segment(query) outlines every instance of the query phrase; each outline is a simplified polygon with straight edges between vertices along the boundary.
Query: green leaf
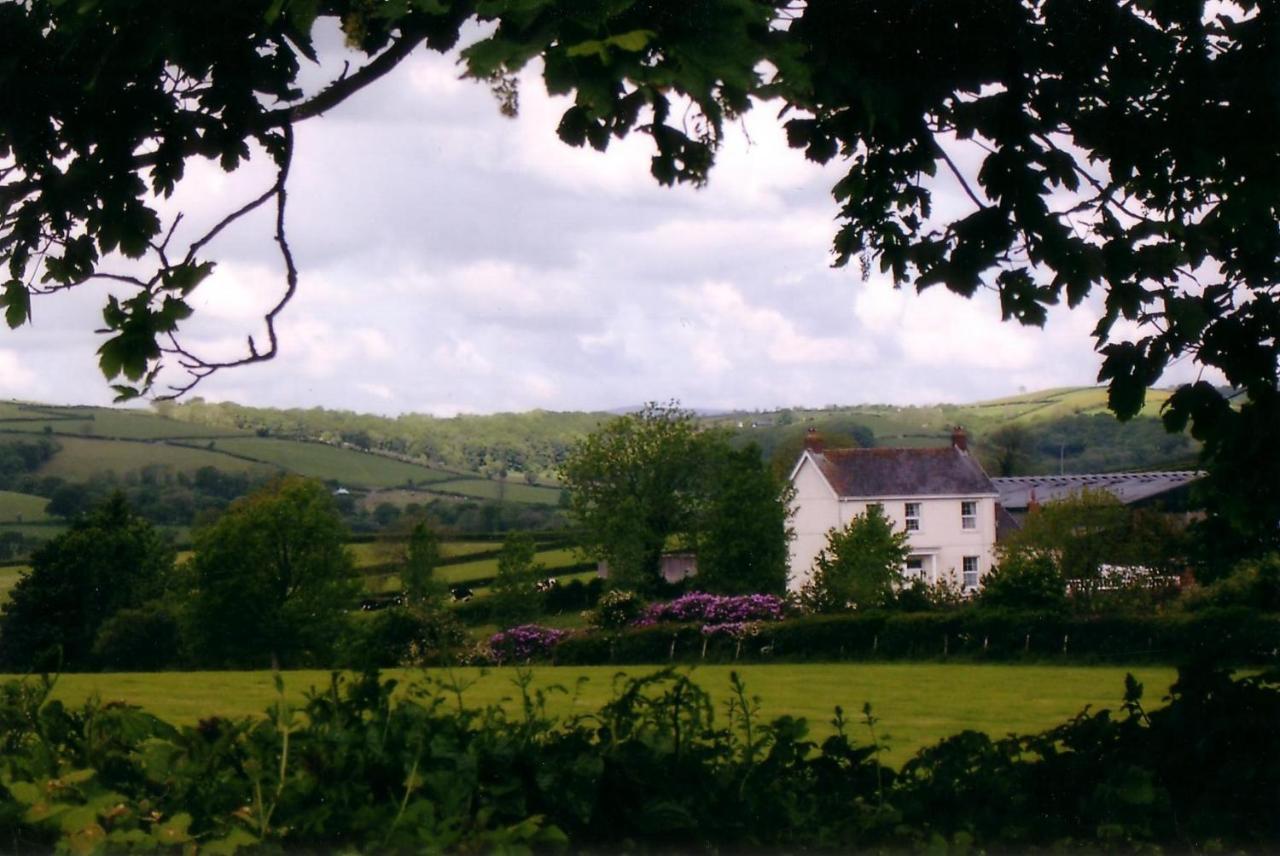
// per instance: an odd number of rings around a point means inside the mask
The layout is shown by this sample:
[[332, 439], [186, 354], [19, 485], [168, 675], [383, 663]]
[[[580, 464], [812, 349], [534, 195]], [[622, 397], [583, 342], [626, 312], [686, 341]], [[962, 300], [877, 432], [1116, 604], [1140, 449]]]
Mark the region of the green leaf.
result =
[[18, 802], [28, 806], [38, 804], [43, 797], [43, 794], [40, 788], [32, 782], [14, 782], [8, 784], [7, 788], [11, 796]]
[[201, 852], [213, 856], [229, 856], [242, 849], [253, 848], [261, 842], [258, 838], [243, 828], [235, 827], [221, 838], [208, 841], [201, 848]]
[[59, 820], [59, 827], [62, 832], [69, 835], [84, 830], [89, 827], [97, 824], [97, 813], [94, 809], [87, 806], [77, 806], [60, 815]]
[[656, 35], [655, 31], [640, 29], [613, 36], [605, 40], [606, 44], [628, 52], [638, 52], [643, 50]]
[[162, 288], [180, 291], [184, 296], [188, 294], [211, 274], [216, 266], [214, 262], [207, 261], [199, 263], [185, 263], [173, 266], [164, 272], [162, 278]]
[[152, 836], [163, 845], [173, 845], [185, 843], [192, 840], [188, 832], [192, 819], [190, 815], [185, 813], [179, 813], [165, 823], [153, 829]]
[[7, 282], [5, 286], [4, 294], [0, 296], [0, 305], [5, 306], [5, 318], [9, 328], [16, 328], [29, 321], [31, 316], [30, 305], [30, 294], [27, 288], [21, 281], [15, 279]]

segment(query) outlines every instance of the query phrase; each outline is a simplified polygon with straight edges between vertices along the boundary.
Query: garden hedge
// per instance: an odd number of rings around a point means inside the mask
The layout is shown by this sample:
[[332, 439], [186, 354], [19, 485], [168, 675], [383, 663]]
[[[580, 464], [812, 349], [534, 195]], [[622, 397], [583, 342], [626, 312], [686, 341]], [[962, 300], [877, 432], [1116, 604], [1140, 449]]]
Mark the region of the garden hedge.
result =
[[719, 634], [707, 636], [699, 624], [663, 624], [611, 633], [584, 634], [565, 639], [554, 651], [555, 662], [568, 665], [680, 662], [883, 660], [1024, 660], [1078, 662], [1180, 662], [1198, 658], [1226, 664], [1274, 663], [1280, 652], [1280, 615], [1235, 608], [1206, 610], [1200, 613], [1138, 617], [1077, 617], [1055, 613], [973, 609], [941, 613], [870, 613], [811, 616], [758, 625], [759, 632], [739, 639]]

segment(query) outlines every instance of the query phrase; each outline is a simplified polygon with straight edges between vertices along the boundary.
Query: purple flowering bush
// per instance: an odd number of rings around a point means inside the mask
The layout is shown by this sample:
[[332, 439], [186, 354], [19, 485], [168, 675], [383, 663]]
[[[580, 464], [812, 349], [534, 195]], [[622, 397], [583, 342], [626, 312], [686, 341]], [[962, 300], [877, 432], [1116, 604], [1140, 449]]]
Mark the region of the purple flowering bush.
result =
[[487, 646], [492, 659], [495, 663], [514, 662], [523, 662], [549, 654], [558, 642], [568, 635], [568, 631], [531, 624], [515, 626], [490, 636]]
[[707, 624], [702, 626], [701, 633], [705, 637], [724, 636], [741, 641], [749, 637], [758, 635], [761, 629], [761, 624], [757, 620], [747, 622], [733, 622], [718, 624]]
[[712, 626], [763, 621], [777, 621], [783, 618], [784, 600], [776, 596], [764, 594], [740, 595], [718, 595], [702, 592], [691, 592], [669, 602], [650, 605], [634, 624], [641, 626], [648, 626], [665, 622], [701, 622], [708, 626]]

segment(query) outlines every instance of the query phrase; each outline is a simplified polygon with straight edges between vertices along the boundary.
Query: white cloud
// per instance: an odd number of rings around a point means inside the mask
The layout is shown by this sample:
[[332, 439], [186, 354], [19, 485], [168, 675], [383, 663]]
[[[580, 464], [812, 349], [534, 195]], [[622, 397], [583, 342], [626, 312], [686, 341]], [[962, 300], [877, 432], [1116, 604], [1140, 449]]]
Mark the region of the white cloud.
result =
[[37, 374], [25, 366], [18, 353], [9, 349], [0, 349], [0, 392], [9, 395], [19, 397], [37, 388]]

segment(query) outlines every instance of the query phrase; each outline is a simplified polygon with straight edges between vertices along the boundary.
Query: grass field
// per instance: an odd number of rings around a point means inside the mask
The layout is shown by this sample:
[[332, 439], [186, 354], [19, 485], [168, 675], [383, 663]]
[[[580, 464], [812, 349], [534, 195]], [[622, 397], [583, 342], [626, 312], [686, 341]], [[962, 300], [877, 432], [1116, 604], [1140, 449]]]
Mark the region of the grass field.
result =
[[59, 437], [60, 451], [37, 472], [41, 476], [56, 476], [72, 481], [83, 482], [98, 473], [109, 470], [122, 474], [155, 465], [166, 466], [175, 471], [192, 472], [204, 466], [212, 466], [223, 471], [272, 473], [275, 467], [244, 461], [199, 447], [129, 441], [98, 440], [70, 437]]
[[216, 441], [216, 448], [234, 454], [247, 456], [305, 476], [323, 479], [332, 479], [349, 486], [374, 487], [391, 487], [408, 483], [425, 484], [456, 478], [456, 474], [373, 454], [320, 444], [268, 438], [243, 437]]
[[6, 403], [0, 405], [0, 430], [13, 430], [25, 432], [42, 433], [47, 426], [52, 433], [81, 434], [129, 439], [161, 439], [175, 437], [202, 437], [249, 436], [247, 433], [172, 420], [144, 411], [98, 407], [61, 407], [46, 405], [28, 406]]
[[10, 592], [17, 583], [20, 577], [25, 574], [31, 569], [27, 566], [4, 566], [0, 568], [0, 604], [7, 602], [9, 598]]
[[[834, 705], [842, 705], [856, 740], [866, 741], [867, 733], [859, 723], [863, 703], [870, 701], [880, 737], [889, 743], [888, 761], [898, 765], [920, 748], [963, 730], [983, 731], [994, 736], [1039, 731], [1069, 719], [1086, 707], [1119, 709], [1126, 670], [1146, 686], [1146, 706], [1157, 708], [1176, 674], [1169, 668], [1154, 668], [907, 664], [793, 664], [789, 665], [747, 665], [737, 669], [751, 694], [761, 697], [761, 716], [767, 719], [786, 714], [807, 718], [816, 736], [830, 734]], [[96, 693], [106, 701], [121, 700], [137, 704], [166, 719], [188, 725], [211, 715], [238, 717], [259, 715], [275, 698], [270, 672], [208, 672], [194, 673], [63, 675], [55, 688], [55, 696], [75, 704]], [[590, 713], [610, 698], [617, 667], [534, 668], [535, 686], [560, 685], [569, 691], [550, 695], [549, 709], [555, 714]], [[471, 686], [463, 695], [469, 704], [511, 703], [515, 669], [491, 669], [456, 669], [450, 674]], [[707, 666], [688, 669], [694, 679], [712, 694], [719, 719], [728, 696], [730, 666]], [[284, 673], [287, 696], [300, 702], [308, 688], [328, 685], [328, 672], [302, 671]], [[387, 673], [403, 680], [419, 679], [423, 672], [399, 670]], [[626, 674], [642, 676], [653, 669], [627, 666]], [[444, 678], [444, 672], [431, 670], [426, 674]]]
[[50, 519], [44, 510], [49, 498], [8, 491], [0, 491], [0, 522], [40, 522]]
[[559, 502], [560, 488], [535, 486], [508, 480], [504, 487], [497, 480], [474, 478], [438, 482], [430, 485], [429, 490], [459, 494], [480, 499], [498, 499], [500, 493], [504, 500], [519, 503], [554, 505]]
[[[448, 582], [462, 582], [493, 577], [497, 572], [497, 557], [439, 567], [436, 572], [438, 577]], [[571, 547], [537, 552], [535, 561], [549, 571], [574, 565], [582, 561], [581, 554]]]

